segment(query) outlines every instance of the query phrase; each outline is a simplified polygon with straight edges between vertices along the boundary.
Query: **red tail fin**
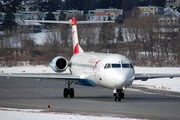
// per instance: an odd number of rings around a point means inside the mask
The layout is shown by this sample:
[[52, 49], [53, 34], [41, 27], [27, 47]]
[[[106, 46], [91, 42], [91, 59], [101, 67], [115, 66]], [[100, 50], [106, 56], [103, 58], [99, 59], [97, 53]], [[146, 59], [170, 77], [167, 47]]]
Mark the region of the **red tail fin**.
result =
[[76, 22], [76, 18], [74, 17], [72, 17], [71, 21], [72, 19], [72, 34], [73, 46], [73, 50], [74, 54], [80, 53], [84, 52], [83, 51], [79, 44], [78, 35], [77, 26]]

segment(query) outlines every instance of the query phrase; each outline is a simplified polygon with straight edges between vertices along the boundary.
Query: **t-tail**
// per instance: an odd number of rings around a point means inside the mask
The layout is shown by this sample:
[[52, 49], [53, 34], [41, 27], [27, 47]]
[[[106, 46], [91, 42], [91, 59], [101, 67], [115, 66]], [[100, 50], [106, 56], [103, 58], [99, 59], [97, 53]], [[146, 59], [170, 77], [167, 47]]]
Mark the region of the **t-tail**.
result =
[[44, 20], [25, 20], [23, 21], [34, 22], [48, 23], [52, 23], [67, 24], [71, 24], [72, 26], [72, 33], [73, 51], [74, 54], [81, 53], [83, 52], [83, 49], [80, 47], [78, 37], [77, 24], [87, 24], [102, 23], [106, 23], [115, 22], [113, 21], [76, 21], [76, 19], [77, 18], [73, 17], [72, 16], [71, 21], [53, 21], [49, 20], [51, 21], [47, 20], [43, 21]]
[[82, 48], [81, 48], [79, 44], [78, 33], [76, 19], [77, 18], [73, 17], [71, 18], [72, 22], [72, 34], [73, 48], [73, 53], [75, 54], [84, 52]]

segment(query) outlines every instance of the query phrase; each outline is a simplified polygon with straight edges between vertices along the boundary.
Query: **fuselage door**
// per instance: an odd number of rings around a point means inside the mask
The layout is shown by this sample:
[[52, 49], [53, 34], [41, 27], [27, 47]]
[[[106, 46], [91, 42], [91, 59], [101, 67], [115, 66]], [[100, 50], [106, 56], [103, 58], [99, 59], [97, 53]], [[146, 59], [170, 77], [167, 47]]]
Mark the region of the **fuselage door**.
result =
[[99, 62], [95, 65], [94, 70], [94, 75], [96, 76], [94, 76], [96, 80], [100, 85], [102, 81], [102, 76], [101, 71], [103, 64], [100, 62]]

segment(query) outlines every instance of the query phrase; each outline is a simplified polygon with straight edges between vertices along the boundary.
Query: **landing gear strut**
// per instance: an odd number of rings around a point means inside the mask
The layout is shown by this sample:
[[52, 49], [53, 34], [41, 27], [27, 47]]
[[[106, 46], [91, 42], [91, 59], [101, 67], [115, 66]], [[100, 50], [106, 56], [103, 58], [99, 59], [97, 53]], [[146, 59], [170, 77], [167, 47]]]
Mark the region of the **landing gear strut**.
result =
[[113, 92], [114, 97], [114, 101], [122, 101], [120, 100], [124, 98], [124, 91], [120, 89], [114, 89]]
[[64, 90], [63, 94], [64, 98], [68, 98], [68, 95], [70, 98], [74, 98], [74, 90], [75, 89], [71, 88], [70, 87], [73, 82], [68, 82], [68, 88], [64, 88]]

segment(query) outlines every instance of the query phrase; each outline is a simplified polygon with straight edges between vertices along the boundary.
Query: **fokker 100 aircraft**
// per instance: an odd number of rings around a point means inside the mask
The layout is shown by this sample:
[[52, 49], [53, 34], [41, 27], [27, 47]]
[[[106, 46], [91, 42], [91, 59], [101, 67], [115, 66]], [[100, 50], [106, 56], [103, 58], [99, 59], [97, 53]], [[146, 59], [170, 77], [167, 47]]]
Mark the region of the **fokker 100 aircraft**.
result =
[[[71, 24], [72, 26], [72, 33], [73, 51], [74, 53], [69, 62], [65, 57], [61, 56], [58, 56], [53, 59], [50, 64], [51, 68], [56, 72], [64, 72], [68, 67], [71, 74], [67, 75], [30, 75], [24, 74], [26, 75], [20, 74], [0, 74], [0, 77], [5, 77], [9, 78], [12, 77], [25, 78], [46, 79], [63, 80], [67, 82], [67, 88], [64, 88], [63, 96], [66, 98], [71, 97], [69, 98], [74, 98], [74, 89], [70, 87], [73, 83], [86, 86], [100, 86], [111, 89], [113, 90], [114, 100], [115, 101], [121, 101], [122, 98], [124, 98], [124, 89], [130, 86], [134, 80], [139, 80], [146, 81], [147, 79], [162, 78], [168, 77], [171, 78], [176, 77], [180, 77], [180, 74], [135, 74], [135, 71], [131, 62], [128, 58], [122, 55], [118, 54], [101, 53], [89, 52], [84, 52], [82, 48], [80, 47], [78, 37], [77, 28], [77, 24], [92, 23], [94, 22], [90, 21], [92, 22], [86, 21], [76, 21], [76, 17], [72, 17], [70, 21], [37, 21], [37, 20], [34, 22], [52, 23]], [[95, 22], [93, 23], [97, 23], [99, 22]]]

